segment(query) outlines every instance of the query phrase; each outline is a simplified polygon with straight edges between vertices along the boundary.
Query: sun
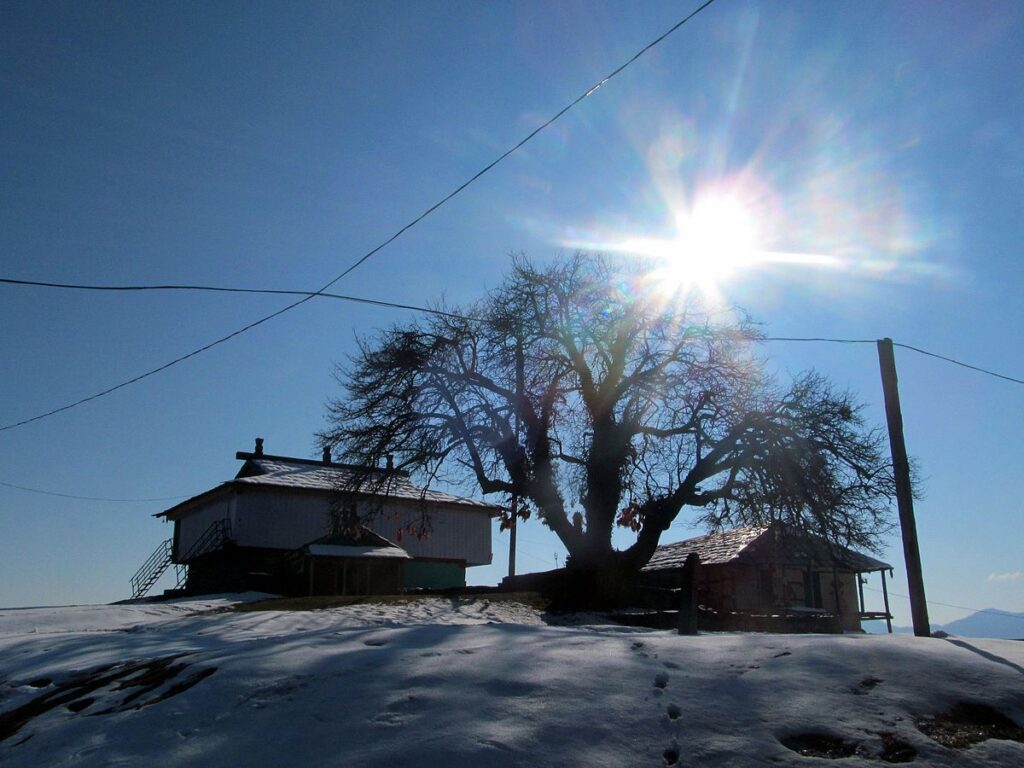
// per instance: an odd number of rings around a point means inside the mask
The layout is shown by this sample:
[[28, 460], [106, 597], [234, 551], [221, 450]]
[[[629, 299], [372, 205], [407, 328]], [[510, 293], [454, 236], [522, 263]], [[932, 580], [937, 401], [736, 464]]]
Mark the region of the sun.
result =
[[719, 295], [722, 284], [757, 261], [757, 227], [753, 212], [737, 198], [728, 194], [699, 199], [691, 210], [676, 215], [676, 238], [648, 242], [645, 252], [658, 260], [661, 264], [651, 276], [665, 293], [688, 293], [694, 289], [711, 298]]
[[748, 184], [722, 184], [698, 191], [689, 204], [678, 202], [669, 208], [669, 218], [666, 235], [659, 237], [625, 237], [604, 233], [562, 240], [563, 245], [589, 251], [610, 252], [645, 258], [644, 275], [641, 282], [645, 290], [661, 301], [672, 303], [698, 297], [708, 304], [726, 304], [729, 284], [750, 277], [756, 270], [770, 265], [781, 264], [808, 267], [837, 266], [839, 260], [823, 255], [769, 251], [765, 245], [774, 241], [777, 227], [773, 222], [771, 196], [765, 188]]

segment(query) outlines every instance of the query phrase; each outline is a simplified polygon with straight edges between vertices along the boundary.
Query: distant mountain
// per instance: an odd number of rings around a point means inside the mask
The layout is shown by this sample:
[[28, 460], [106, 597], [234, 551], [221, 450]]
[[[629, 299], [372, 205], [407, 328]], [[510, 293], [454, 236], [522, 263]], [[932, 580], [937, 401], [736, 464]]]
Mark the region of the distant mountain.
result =
[[[1024, 639], [1024, 613], [1015, 613], [992, 608], [980, 610], [967, 616], [944, 625], [931, 624], [932, 632], [942, 631], [954, 636], [1003, 639]], [[881, 634], [887, 632], [884, 622], [864, 622], [864, 628], [868, 633]], [[895, 634], [913, 634], [913, 628], [908, 626], [892, 626]]]
[[1024, 613], [1014, 613], [997, 609], [985, 609], [941, 626], [942, 630], [950, 634], [965, 637], [980, 637], [1010, 639], [1024, 639]]

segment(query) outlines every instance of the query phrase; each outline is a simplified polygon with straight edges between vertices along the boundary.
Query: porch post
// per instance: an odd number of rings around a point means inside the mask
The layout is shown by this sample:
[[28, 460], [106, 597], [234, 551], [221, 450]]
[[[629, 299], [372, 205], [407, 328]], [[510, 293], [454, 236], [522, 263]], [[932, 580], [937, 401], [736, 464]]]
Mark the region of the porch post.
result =
[[887, 590], [885, 571], [881, 571], [882, 588], [886, 618], [887, 629], [889, 634], [893, 634], [891, 619], [891, 615]]
[[833, 588], [835, 607], [835, 614], [838, 627], [841, 633], [843, 629], [843, 623], [840, 600], [840, 596], [838, 574], [836, 567], [833, 565], [832, 573], [833, 579]]

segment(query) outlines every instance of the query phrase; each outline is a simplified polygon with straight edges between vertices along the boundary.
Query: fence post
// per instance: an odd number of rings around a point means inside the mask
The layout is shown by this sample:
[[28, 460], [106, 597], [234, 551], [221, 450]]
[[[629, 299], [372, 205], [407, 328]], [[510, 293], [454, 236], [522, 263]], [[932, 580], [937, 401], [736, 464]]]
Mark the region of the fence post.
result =
[[694, 552], [689, 554], [683, 566], [682, 579], [682, 586], [680, 597], [678, 634], [683, 635], [696, 635], [698, 631], [698, 617], [697, 588], [699, 573], [700, 559], [698, 554]]

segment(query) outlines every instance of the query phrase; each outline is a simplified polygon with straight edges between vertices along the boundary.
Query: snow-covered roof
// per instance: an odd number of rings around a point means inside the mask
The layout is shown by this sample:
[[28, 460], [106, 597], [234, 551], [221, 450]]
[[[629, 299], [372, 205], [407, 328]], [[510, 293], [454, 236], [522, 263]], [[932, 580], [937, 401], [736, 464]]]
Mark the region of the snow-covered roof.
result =
[[412, 559], [406, 551], [396, 546], [388, 547], [352, 546], [321, 544], [310, 544], [306, 548], [310, 555], [321, 557], [368, 558], [379, 558]]
[[304, 549], [309, 555], [327, 557], [412, 559], [411, 555], [395, 543], [364, 526], [359, 526], [355, 532], [329, 534], [306, 545]]
[[289, 457], [240, 452], [235, 456], [246, 461], [235, 478], [188, 499], [154, 516], [172, 519], [200, 499], [207, 499], [238, 485], [254, 487], [281, 488], [318, 492], [330, 492], [345, 491], [378, 497], [443, 505], [452, 505], [471, 508], [494, 516], [500, 510], [500, 506], [483, 501], [423, 488], [411, 482], [405, 471], [365, 468], [344, 464]]
[[749, 526], [704, 535], [659, 547], [643, 570], [651, 571], [681, 568], [689, 554], [697, 552], [703, 565], [725, 564], [742, 558], [752, 560], [769, 559], [798, 564], [813, 562], [823, 566], [831, 566], [834, 557], [837, 566], [846, 570], [863, 573], [891, 569], [889, 564], [837, 544], [830, 544], [824, 538], [794, 531], [785, 532], [773, 541], [769, 534], [771, 526]]
[[767, 527], [751, 526], [713, 533], [658, 547], [649, 562], [642, 570], [657, 570], [682, 567], [689, 554], [698, 553], [701, 563], [707, 565], [727, 563], [737, 558], [744, 549], [766, 531]]
[[318, 491], [330, 491], [347, 490], [373, 495], [406, 500], [474, 507], [483, 510], [496, 510], [497, 506], [483, 501], [458, 496], [431, 489], [424, 489], [411, 482], [405, 473], [371, 469], [359, 485], [360, 477], [366, 471], [347, 465], [333, 464], [281, 457], [255, 457], [247, 460], [234, 482], [238, 484], [282, 487]]

